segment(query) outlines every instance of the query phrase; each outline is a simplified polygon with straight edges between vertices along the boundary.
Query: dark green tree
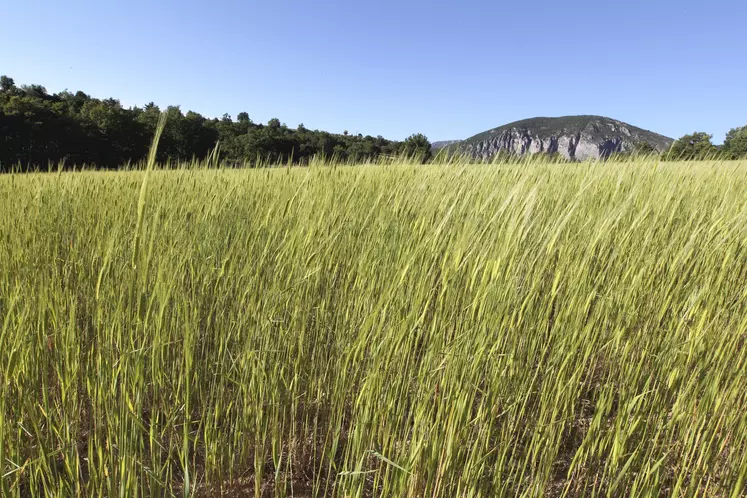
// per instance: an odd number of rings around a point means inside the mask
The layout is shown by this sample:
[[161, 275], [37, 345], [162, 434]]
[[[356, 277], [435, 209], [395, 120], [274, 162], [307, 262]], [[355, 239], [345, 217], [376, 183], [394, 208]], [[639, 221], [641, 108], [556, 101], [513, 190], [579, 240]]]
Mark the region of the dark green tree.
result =
[[695, 133], [683, 136], [674, 143], [666, 154], [667, 158], [675, 160], [697, 160], [712, 157], [718, 152], [716, 148], [711, 141], [712, 136], [704, 132], [695, 132]]
[[13, 79], [5, 75], [0, 76], [0, 91], [5, 92], [10, 92], [15, 90], [15, 83]]
[[421, 134], [413, 134], [406, 139], [402, 144], [401, 153], [409, 157], [419, 158], [423, 162], [428, 161], [431, 157], [431, 144], [425, 135]]
[[641, 142], [636, 144], [633, 151], [633, 155], [638, 156], [647, 156], [652, 155], [658, 153], [654, 146], [647, 142]]
[[745, 126], [731, 129], [726, 135], [723, 148], [727, 157], [734, 159], [738, 159], [747, 158], [747, 125]]

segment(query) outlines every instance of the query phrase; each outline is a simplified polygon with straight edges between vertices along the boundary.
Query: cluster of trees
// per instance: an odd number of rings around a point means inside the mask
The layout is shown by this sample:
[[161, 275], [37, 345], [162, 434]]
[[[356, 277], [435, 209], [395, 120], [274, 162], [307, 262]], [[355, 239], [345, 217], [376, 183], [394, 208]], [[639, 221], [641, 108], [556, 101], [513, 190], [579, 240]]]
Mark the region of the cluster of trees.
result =
[[664, 154], [668, 157], [674, 159], [691, 160], [711, 158], [734, 159], [740, 159], [747, 158], [747, 125], [742, 127], [731, 129], [726, 135], [724, 142], [722, 146], [717, 146], [712, 143], [712, 135], [702, 132], [697, 132], [686, 135], [675, 141], [670, 150]]
[[[721, 159], [726, 160], [747, 158], [747, 126], [729, 130], [723, 144], [719, 146], [712, 143], [712, 135], [702, 132], [696, 132], [685, 135], [675, 141], [670, 148], [659, 155], [665, 160], [688, 160]], [[611, 159], [622, 159], [632, 156], [649, 156], [658, 154], [657, 150], [650, 144], [646, 142], [638, 143], [632, 152], [614, 154]]]
[[[45, 167], [49, 164], [87, 165], [109, 168], [117, 168], [129, 162], [135, 163], [145, 158], [162, 110], [153, 103], [140, 107], [124, 108], [117, 99], [96, 99], [80, 91], [73, 93], [66, 91], [50, 95], [41, 85], [17, 86], [12, 78], [3, 75], [0, 79], [0, 171], [18, 165], [25, 167]], [[235, 121], [228, 114], [220, 118], [210, 119], [191, 111], [184, 114], [178, 106], [170, 106], [165, 111], [169, 116], [159, 145], [158, 160], [188, 160], [205, 157], [218, 147], [221, 160], [235, 164], [274, 163], [292, 161], [301, 163], [314, 156], [346, 160], [363, 161], [385, 155], [409, 154], [427, 160], [430, 156], [430, 143], [422, 134], [413, 135], [403, 142], [392, 141], [380, 137], [331, 133], [307, 129], [302, 124], [293, 130], [274, 118], [266, 124], [254, 123], [246, 112], [239, 113]]]

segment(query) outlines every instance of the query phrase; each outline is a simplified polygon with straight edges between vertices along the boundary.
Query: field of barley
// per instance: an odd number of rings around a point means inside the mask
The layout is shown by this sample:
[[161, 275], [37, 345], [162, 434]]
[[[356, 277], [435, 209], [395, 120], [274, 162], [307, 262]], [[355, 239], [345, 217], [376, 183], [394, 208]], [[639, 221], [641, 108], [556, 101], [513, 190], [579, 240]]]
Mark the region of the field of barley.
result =
[[747, 491], [747, 162], [662, 163], [653, 159], [616, 164], [403, 164], [237, 170], [205, 169], [0, 175], [0, 496], [498, 497], [743, 497]]

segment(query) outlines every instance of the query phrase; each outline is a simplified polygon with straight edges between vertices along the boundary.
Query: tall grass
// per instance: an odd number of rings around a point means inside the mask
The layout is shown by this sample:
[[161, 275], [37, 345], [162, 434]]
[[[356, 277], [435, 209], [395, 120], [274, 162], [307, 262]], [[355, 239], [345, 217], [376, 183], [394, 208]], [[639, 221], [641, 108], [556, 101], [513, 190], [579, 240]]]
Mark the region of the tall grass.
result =
[[5, 175], [0, 178], [0, 488], [1, 496], [391, 496], [395, 497], [560, 496], [745, 496], [747, 480], [747, 163], [658, 163], [653, 159], [623, 164], [409, 165], [232, 170], [219, 169]]

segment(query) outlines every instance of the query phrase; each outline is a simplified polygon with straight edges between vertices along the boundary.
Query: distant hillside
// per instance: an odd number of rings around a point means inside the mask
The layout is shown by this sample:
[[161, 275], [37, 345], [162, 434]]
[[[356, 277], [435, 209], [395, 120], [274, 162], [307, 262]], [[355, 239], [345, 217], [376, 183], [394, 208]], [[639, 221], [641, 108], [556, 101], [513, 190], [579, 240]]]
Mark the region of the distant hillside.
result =
[[447, 140], [445, 141], [440, 141], [432, 142], [431, 145], [432, 150], [435, 151], [458, 143], [462, 141], [458, 140]]
[[599, 116], [566, 116], [564, 117], [539, 117], [513, 122], [478, 134], [459, 143], [457, 150], [478, 159], [487, 160], [502, 152], [516, 154], [536, 153], [559, 154], [570, 160], [581, 160], [605, 158], [615, 153], [633, 151], [637, 146], [646, 143], [661, 153], [671, 146], [673, 139], [610, 118]]

